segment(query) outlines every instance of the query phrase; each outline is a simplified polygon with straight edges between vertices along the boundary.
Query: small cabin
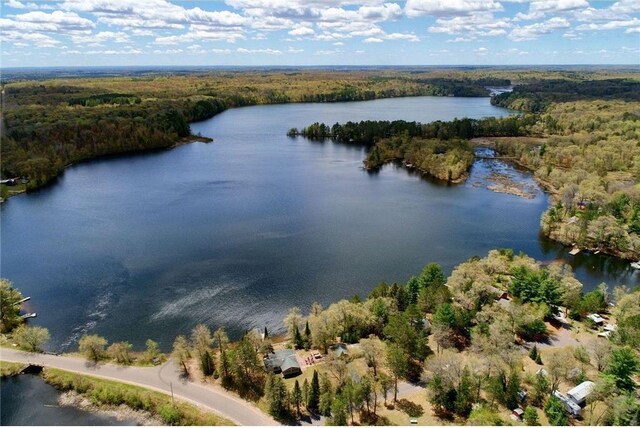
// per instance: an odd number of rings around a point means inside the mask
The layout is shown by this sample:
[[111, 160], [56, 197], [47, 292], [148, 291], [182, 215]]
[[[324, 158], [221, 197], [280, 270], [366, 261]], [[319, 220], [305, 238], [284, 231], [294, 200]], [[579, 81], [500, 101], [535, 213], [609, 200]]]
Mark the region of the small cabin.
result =
[[522, 419], [523, 415], [524, 415], [524, 411], [522, 408], [518, 407], [518, 408], [512, 410], [512, 414], [518, 419]]

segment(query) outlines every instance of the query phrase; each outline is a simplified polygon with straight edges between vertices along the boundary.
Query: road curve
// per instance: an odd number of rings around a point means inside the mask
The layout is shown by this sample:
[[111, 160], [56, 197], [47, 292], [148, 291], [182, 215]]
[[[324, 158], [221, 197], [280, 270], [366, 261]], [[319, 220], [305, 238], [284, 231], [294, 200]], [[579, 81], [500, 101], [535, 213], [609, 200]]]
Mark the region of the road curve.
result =
[[271, 426], [279, 424], [250, 403], [235, 397], [220, 388], [212, 386], [207, 387], [181, 378], [178, 371], [171, 361], [161, 366], [147, 367], [120, 366], [112, 364], [101, 364], [95, 365], [82, 358], [34, 353], [29, 353], [12, 349], [0, 348], [0, 360], [13, 362], [30, 363], [103, 378], [140, 386], [158, 391], [163, 393], [170, 394], [172, 389], [175, 397], [208, 409], [226, 418], [239, 425], [260, 426]]

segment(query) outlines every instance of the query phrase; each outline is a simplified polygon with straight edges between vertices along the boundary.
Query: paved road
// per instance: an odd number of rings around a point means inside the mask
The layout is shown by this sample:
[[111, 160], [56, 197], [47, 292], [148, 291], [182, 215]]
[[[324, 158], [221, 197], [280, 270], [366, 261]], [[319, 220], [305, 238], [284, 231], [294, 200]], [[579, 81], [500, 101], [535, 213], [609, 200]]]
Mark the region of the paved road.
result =
[[172, 386], [175, 397], [209, 409], [239, 425], [266, 426], [279, 424], [250, 403], [226, 393], [223, 389], [213, 386], [207, 386], [182, 379], [173, 363], [169, 362], [157, 367], [130, 367], [107, 364], [94, 365], [85, 359], [67, 356], [58, 356], [25, 352], [6, 348], [1, 348], [0, 353], [0, 360], [25, 363], [31, 363], [118, 381], [141, 386], [161, 392], [170, 394]]

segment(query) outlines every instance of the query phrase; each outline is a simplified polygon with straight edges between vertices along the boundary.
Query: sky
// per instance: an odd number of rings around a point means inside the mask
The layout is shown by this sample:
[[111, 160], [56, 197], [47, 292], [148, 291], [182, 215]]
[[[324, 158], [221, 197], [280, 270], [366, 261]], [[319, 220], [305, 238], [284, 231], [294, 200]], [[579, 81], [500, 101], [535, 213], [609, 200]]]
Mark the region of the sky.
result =
[[195, 1], [164, 0], [0, 0], [1, 67], [162, 65], [462, 65], [597, 64], [640, 64], [640, 0], [599, 1], [581, 0], [221, 0]]

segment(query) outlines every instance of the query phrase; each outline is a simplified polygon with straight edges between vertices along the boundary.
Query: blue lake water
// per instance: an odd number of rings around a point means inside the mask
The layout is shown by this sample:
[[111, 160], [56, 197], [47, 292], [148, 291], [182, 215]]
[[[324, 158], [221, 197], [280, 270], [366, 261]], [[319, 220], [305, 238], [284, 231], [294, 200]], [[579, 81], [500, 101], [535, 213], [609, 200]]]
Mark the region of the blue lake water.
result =
[[22, 426], [26, 425], [47, 426], [93, 426], [116, 425], [133, 425], [136, 421], [128, 420], [119, 420], [114, 417], [102, 414], [97, 414], [73, 407], [61, 406], [57, 403], [61, 393], [53, 387], [47, 384], [40, 377], [33, 375], [21, 375], [8, 378], [3, 378], [0, 382], [0, 426]]
[[546, 261], [562, 258], [570, 262], [588, 289], [601, 282], [638, 284], [638, 276], [624, 263], [608, 257], [585, 255], [569, 256], [564, 248], [539, 237], [539, 219], [549, 200], [538, 188], [533, 199], [491, 192], [478, 184], [496, 167], [534, 186], [530, 175], [498, 161], [477, 161], [466, 184], [450, 185], [427, 179], [393, 164], [369, 174], [361, 168], [365, 149], [327, 142], [320, 143], [286, 136], [287, 129], [319, 121], [331, 124], [350, 120], [401, 119], [427, 122], [440, 119], [510, 115], [509, 111], [489, 105], [489, 98], [418, 97], [349, 103], [256, 106], [230, 110], [204, 122], [192, 124], [192, 131], [216, 139], [212, 144], [196, 143], [161, 152], [94, 161], [72, 167], [53, 185], [36, 193], [14, 197], [1, 207], [1, 273], [32, 299], [25, 309], [39, 313], [35, 322], [50, 329], [53, 349], [68, 349], [80, 335], [91, 330], [113, 340], [128, 340], [140, 347], [150, 337], [167, 350], [177, 334], [188, 334], [195, 324], [223, 325], [236, 334], [251, 327], [278, 329], [288, 308], [297, 304], [305, 313], [312, 302], [327, 303], [356, 294], [364, 296], [379, 282], [404, 282], [430, 261], [441, 263], [446, 271], [473, 255], [484, 256], [490, 248], [509, 247]]

